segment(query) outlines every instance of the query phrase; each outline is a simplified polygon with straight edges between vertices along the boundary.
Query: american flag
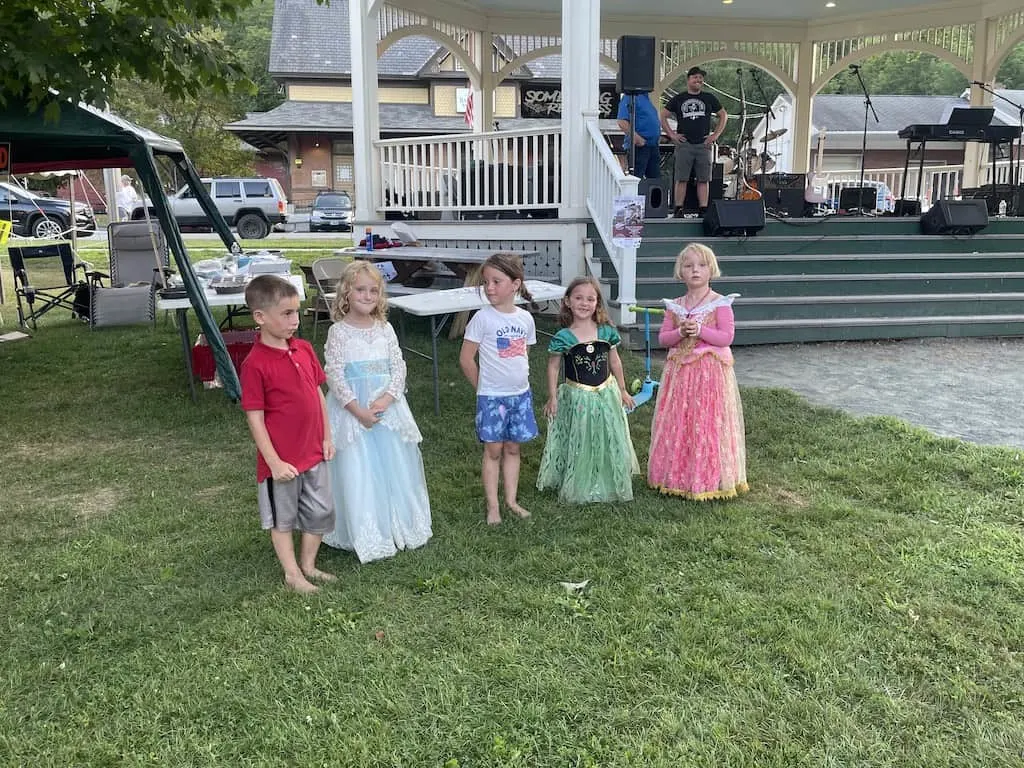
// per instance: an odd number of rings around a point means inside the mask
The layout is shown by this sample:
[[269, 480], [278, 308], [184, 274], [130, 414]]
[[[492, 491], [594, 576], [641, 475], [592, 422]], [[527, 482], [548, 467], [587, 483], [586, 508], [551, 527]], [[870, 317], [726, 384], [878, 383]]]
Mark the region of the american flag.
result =
[[468, 93], [464, 114], [465, 121], [471, 129], [473, 125], [473, 112], [474, 108], [473, 103], [473, 90], [471, 87]]
[[525, 337], [514, 338], [500, 337], [497, 340], [497, 346], [499, 358], [512, 358], [522, 356], [527, 356], [527, 346]]

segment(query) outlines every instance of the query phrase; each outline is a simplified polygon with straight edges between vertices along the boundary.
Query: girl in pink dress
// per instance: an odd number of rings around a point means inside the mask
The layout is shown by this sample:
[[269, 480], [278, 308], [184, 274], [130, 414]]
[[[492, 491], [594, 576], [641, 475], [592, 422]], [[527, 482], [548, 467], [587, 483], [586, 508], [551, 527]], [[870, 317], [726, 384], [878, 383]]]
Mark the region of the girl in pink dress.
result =
[[669, 349], [658, 392], [653, 422], [648, 472], [648, 484], [664, 493], [699, 500], [730, 498], [747, 491], [743, 415], [730, 346], [734, 337], [733, 295], [723, 296], [712, 291], [710, 280], [720, 275], [717, 259], [709, 247], [694, 243], [686, 246], [678, 255], [674, 276], [686, 284], [686, 294], [678, 299], [664, 299], [667, 311], [659, 333], [659, 344]]

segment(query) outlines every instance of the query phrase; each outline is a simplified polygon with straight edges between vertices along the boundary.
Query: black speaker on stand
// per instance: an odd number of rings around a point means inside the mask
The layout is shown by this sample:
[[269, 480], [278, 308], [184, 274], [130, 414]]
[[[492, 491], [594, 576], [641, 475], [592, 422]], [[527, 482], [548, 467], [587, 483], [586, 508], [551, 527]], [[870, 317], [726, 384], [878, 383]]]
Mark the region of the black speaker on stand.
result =
[[654, 90], [655, 57], [655, 37], [621, 36], [618, 41], [618, 58], [619, 68], [616, 81], [616, 88], [619, 93], [627, 94], [646, 93]]
[[763, 200], [711, 200], [703, 221], [705, 234], [709, 236], [752, 236], [765, 227], [766, 218]]
[[920, 218], [921, 233], [931, 235], [971, 235], [985, 228], [988, 224], [988, 213], [985, 199], [972, 199], [968, 200], [939, 200]]
[[661, 219], [666, 218], [671, 210], [671, 198], [666, 184], [659, 179], [642, 179], [638, 186], [638, 193], [645, 198], [645, 219]]

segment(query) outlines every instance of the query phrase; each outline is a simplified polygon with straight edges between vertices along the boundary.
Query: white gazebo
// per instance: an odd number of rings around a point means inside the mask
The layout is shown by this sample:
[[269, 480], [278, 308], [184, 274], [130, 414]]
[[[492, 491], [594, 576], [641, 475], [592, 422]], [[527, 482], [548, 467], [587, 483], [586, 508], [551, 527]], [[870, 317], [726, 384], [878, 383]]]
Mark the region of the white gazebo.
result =
[[[529, 221], [531, 239], [541, 237], [559, 242], [561, 278], [570, 278], [588, 267], [587, 241], [595, 229], [619, 274], [618, 321], [629, 322], [635, 282], [635, 249], [614, 245], [611, 236], [612, 198], [637, 192], [637, 179], [624, 175], [597, 124], [600, 64], [616, 67], [616, 42], [622, 34], [655, 37], [655, 96], [673, 84], [690, 66], [720, 59], [737, 60], [772, 74], [789, 93], [792, 107], [793, 172], [807, 171], [810, 150], [811, 108], [815, 93], [850, 64], [887, 50], [910, 49], [930, 53], [952, 64], [970, 80], [992, 85], [1001, 62], [1024, 35], [1024, 11], [1019, 0], [944, 3], [925, 0], [789, 0], [775, 3], [747, 0], [562, 0], [560, 8], [541, 0], [350, 0], [348, 25], [351, 33], [354, 178], [358, 190], [356, 221], [377, 222], [402, 199], [446, 211], [455, 207], [445, 197], [451, 176], [481, 157], [515, 166], [541, 165], [556, 175], [554, 197], [534, 173], [512, 181], [515, 208], [557, 208], [558, 219]], [[377, 101], [377, 60], [396, 40], [413, 35], [431, 37], [447, 47], [472, 86], [474, 133], [417, 140], [379, 140]], [[555, 53], [562, 57], [561, 120], [559, 128], [498, 132], [484, 130], [493, 123], [494, 91], [518, 66]], [[970, 145], [964, 171], [965, 184], [984, 180], [984, 145]], [[498, 221], [475, 233], [474, 239], [508, 240], [512, 222]], [[490, 210], [508, 204], [484, 188], [471, 207]], [[455, 239], [454, 222], [439, 221], [432, 237]], [[990, 104], [990, 95], [974, 86], [971, 104]]]

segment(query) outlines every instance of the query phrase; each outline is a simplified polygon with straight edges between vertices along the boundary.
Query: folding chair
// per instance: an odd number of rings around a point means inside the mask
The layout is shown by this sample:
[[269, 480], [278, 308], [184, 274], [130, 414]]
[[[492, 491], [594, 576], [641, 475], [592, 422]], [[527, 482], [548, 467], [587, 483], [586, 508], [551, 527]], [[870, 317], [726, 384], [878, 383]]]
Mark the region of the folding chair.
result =
[[[26, 329], [30, 322], [33, 329], [37, 329], [37, 320], [51, 310], [58, 307], [70, 310], [73, 317], [85, 317], [89, 308], [87, 298], [83, 298], [89, 290], [88, 283], [98, 279], [98, 273], [90, 272], [88, 264], [77, 262], [70, 243], [58, 243], [39, 246], [10, 246], [8, 250], [13, 274], [18, 308], [19, 325]], [[30, 269], [35, 277], [30, 279]]]
[[312, 265], [312, 273], [317, 286], [316, 309], [314, 316], [313, 340], [316, 340], [317, 330], [322, 313], [330, 320], [330, 306], [333, 301], [336, 290], [344, 269], [352, 260], [342, 257], [329, 257], [315, 260]]
[[104, 287], [94, 281], [90, 293], [90, 328], [155, 321], [155, 289], [164, 284], [164, 278], [169, 272], [169, 252], [158, 222], [140, 220], [113, 223], [108, 226], [108, 240], [110, 259], [110, 287]]

